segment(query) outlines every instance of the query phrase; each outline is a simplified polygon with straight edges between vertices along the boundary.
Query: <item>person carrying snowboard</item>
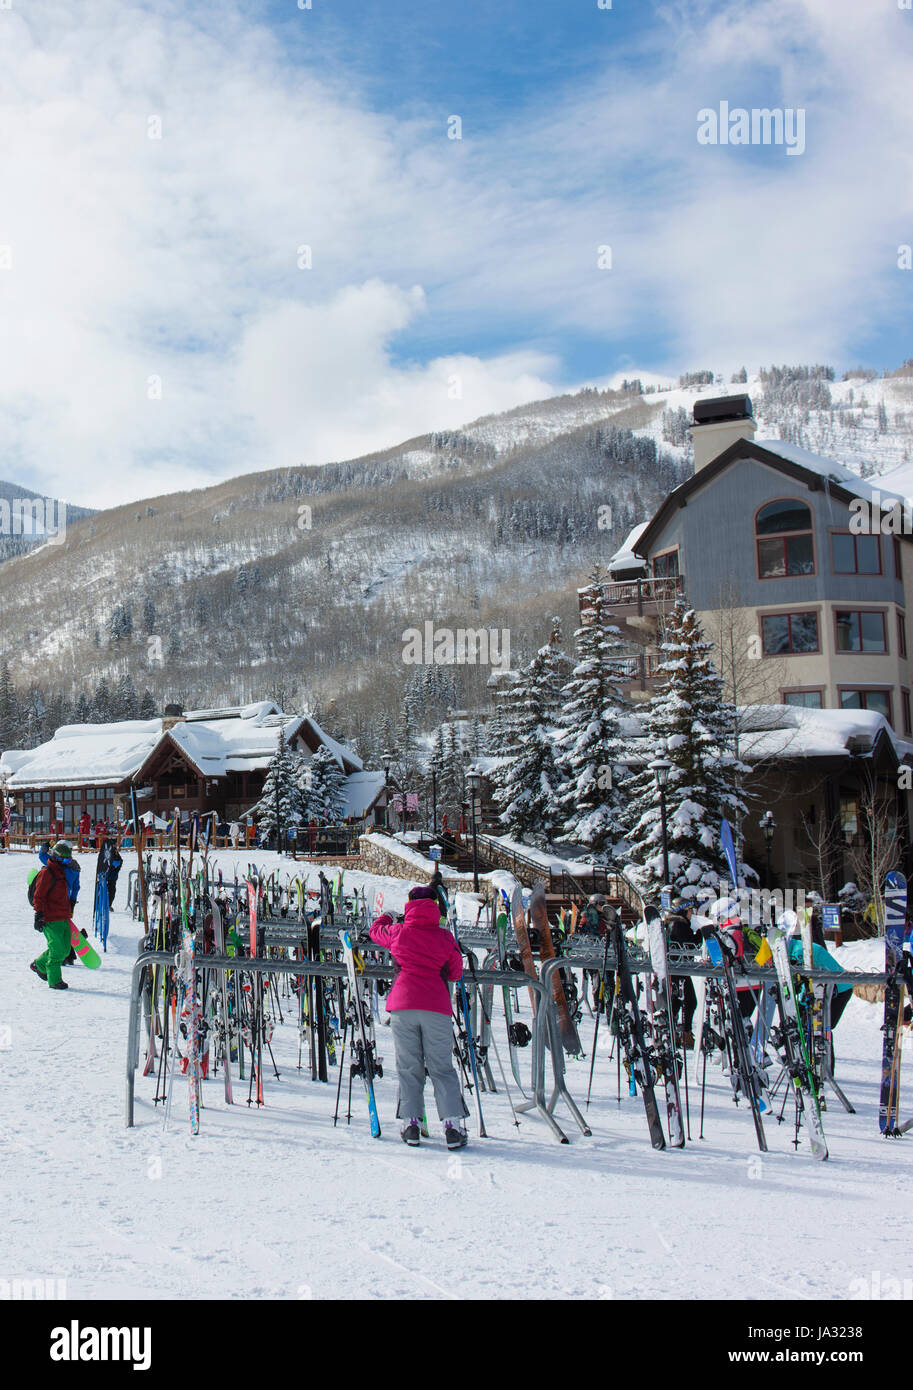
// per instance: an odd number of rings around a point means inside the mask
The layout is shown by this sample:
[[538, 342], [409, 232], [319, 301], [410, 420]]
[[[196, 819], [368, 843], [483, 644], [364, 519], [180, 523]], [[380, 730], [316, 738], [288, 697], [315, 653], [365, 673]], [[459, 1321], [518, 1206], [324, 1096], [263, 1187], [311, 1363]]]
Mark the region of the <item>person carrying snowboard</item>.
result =
[[[71, 851], [70, 856], [65, 862], [65, 869], [67, 881], [70, 905], [70, 916], [72, 920], [80, 890], [80, 865]], [[47, 865], [52, 852], [50, 841], [45, 840], [38, 850], [38, 857], [42, 865]], [[67, 966], [75, 964], [77, 960], [75, 949], [71, 945], [63, 965]], [[60, 843], [70, 844], [69, 842], [61, 841]]]
[[452, 1007], [449, 984], [463, 978], [462, 956], [452, 935], [441, 926], [441, 906], [435, 886], [417, 886], [410, 891], [401, 925], [385, 913], [370, 926], [370, 940], [392, 952], [397, 971], [386, 1005], [391, 1018], [400, 1096], [401, 1138], [411, 1146], [419, 1145], [426, 1070], [432, 1081], [437, 1108], [448, 1148], [462, 1148], [468, 1141], [463, 1125], [464, 1108], [459, 1080], [453, 1065]]
[[72, 859], [72, 848], [67, 841], [58, 841], [48, 853], [47, 860], [36, 879], [33, 900], [34, 910], [42, 916], [47, 949], [31, 964], [30, 969], [47, 982], [50, 988], [61, 990], [69, 988], [61, 977], [61, 966], [71, 951], [70, 930], [71, 903], [66, 864]]

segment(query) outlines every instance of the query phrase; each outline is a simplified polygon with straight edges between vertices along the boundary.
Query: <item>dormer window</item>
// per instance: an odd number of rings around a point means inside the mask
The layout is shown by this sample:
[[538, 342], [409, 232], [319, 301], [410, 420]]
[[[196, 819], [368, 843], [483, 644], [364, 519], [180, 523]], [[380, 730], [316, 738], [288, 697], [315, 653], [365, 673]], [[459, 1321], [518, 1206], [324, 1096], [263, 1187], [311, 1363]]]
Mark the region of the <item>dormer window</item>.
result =
[[811, 509], [796, 499], [780, 499], [764, 505], [756, 514], [755, 523], [759, 579], [812, 575], [815, 569]]

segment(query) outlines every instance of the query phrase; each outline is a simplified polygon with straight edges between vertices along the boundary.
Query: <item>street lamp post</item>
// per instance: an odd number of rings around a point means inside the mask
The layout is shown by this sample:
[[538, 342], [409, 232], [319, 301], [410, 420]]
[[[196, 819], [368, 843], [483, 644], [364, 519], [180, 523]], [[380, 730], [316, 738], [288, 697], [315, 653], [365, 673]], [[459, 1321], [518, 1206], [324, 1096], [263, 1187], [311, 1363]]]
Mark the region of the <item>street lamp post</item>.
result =
[[482, 777], [476, 768], [472, 767], [467, 770], [466, 777], [466, 783], [470, 798], [471, 823], [472, 835], [473, 883], [474, 892], [479, 892], [477, 841], [477, 797], [481, 787]]
[[653, 771], [660, 799], [662, 846], [664, 883], [669, 886], [670, 882], [666, 796], [666, 789], [670, 773], [673, 765], [667, 758], [659, 758], [650, 762], [649, 767]]
[[759, 824], [765, 839], [766, 865], [765, 885], [769, 890], [772, 886], [771, 856], [773, 836], [776, 828], [776, 823], [771, 811], [767, 810], [761, 818]]
[[432, 838], [437, 839], [437, 774], [436, 769], [432, 768], [431, 776], [432, 782], [432, 807], [433, 817]]
[[387, 830], [391, 829], [391, 814], [389, 788], [390, 782], [389, 776], [390, 768], [395, 756], [394, 752], [390, 750], [386, 750], [381, 754], [383, 764], [385, 779], [385, 814]]

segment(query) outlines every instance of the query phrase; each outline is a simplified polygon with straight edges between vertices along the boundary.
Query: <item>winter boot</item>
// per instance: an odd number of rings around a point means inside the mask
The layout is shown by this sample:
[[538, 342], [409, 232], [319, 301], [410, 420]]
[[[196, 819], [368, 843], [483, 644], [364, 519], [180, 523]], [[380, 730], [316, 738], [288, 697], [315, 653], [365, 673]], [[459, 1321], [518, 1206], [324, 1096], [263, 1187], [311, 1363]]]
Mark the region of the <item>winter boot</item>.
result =
[[446, 1120], [444, 1126], [445, 1141], [448, 1149], [459, 1149], [466, 1146], [468, 1142], [468, 1137], [466, 1133], [457, 1122]]
[[418, 1146], [420, 1143], [420, 1121], [416, 1118], [412, 1118], [401, 1130], [401, 1137], [404, 1143], [410, 1146]]
[[69, 987], [64, 981], [60, 980], [55, 984], [50, 984], [49, 988], [56, 990], [65, 990]]
[[42, 980], [46, 980], [46, 974], [39, 969], [36, 962], [33, 961], [30, 965], [30, 969], [38, 975]]

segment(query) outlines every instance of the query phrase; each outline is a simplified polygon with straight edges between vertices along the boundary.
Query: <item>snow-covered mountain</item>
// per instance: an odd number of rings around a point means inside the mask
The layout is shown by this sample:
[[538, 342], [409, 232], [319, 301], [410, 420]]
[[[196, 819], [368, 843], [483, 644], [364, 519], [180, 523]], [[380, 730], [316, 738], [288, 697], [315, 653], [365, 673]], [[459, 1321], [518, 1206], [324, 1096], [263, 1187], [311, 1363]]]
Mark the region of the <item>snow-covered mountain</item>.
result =
[[[905, 495], [913, 491], [913, 361], [894, 372], [837, 374], [829, 368], [786, 367], [725, 381], [710, 370], [687, 374], [675, 383], [638, 378], [540, 401], [353, 461], [242, 476], [214, 487], [121, 506], [69, 524], [66, 542], [0, 563], [0, 655], [10, 659], [17, 682], [74, 697], [129, 672], [138, 690], [198, 705], [276, 696], [288, 703], [316, 697], [330, 713], [335, 699], [348, 733], [371, 710], [385, 708], [395, 717], [408, 669], [403, 663], [403, 632], [429, 621], [440, 626], [508, 629], [515, 659], [543, 642], [552, 612], [574, 628], [577, 590], [595, 560], [606, 561], [634, 523], [648, 516], [691, 467], [687, 427], [695, 397], [748, 391], [763, 437], [781, 437], [837, 460]], [[483, 699], [488, 670], [465, 666], [450, 671], [453, 701], [467, 707]]]

